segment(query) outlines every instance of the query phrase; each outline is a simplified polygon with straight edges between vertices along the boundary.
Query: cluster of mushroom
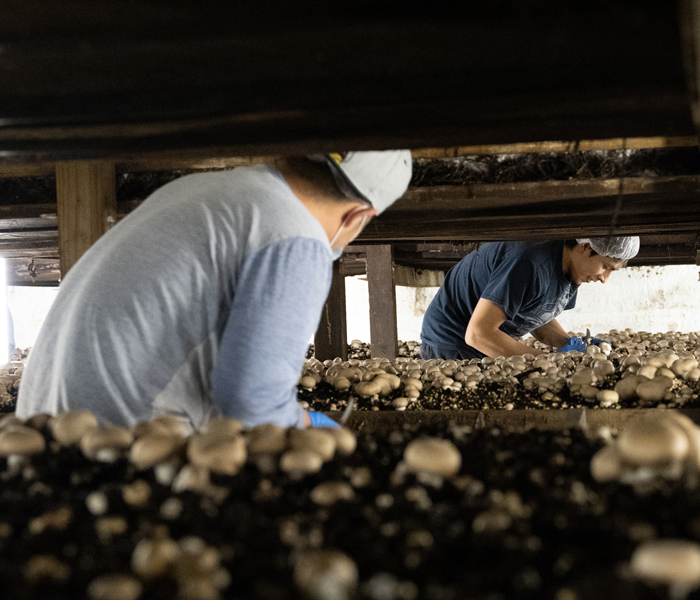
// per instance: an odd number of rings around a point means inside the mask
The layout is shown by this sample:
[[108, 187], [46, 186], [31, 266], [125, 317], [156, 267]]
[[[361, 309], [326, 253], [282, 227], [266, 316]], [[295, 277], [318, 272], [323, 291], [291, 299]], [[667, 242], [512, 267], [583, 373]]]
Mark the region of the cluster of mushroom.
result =
[[12, 361], [0, 366], [0, 405], [5, 405], [10, 402], [16, 396], [20, 386], [21, 377], [24, 370], [24, 362], [17, 360]]
[[37, 415], [24, 422], [13, 416], [6, 416], [0, 423], [0, 456], [13, 457], [13, 461], [45, 451], [46, 443], [41, 431], [47, 429], [56, 444], [63, 446], [79, 446], [86, 458], [103, 462], [113, 462], [126, 455], [137, 469], [154, 468], [157, 480], [171, 484], [176, 490], [192, 489], [200, 492], [208, 486], [209, 473], [235, 475], [248, 459], [268, 467], [278, 468], [289, 473], [311, 473], [319, 471], [323, 463], [332, 459], [335, 453], [350, 454], [356, 449], [356, 438], [349, 429], [317, 428], [301, 430], [266, 424], [245, 430], [241, 421], [217, 417], [210, 422], [207, 430], [188, 435], [188, 430], [178, 418], [166, 416], [138, 424], [133, 431], [114, 426], [99, 426], [96, 417], [88, 411], [76, 412], [64, 412], [57, 416]]
[[[299, 383], [302, 388], [313, 391], [323, 380], [339, 392], [349, 392], [364, 398], [384, 398], [395, 410], [404, 410], [424, 393], [432, 389], [455, 392], [455, 396], [486, 383], [495, 383], [514, 390], [524, 389], [540, 397], [543, 406], [568, 407], [563, 390], [574, 398], [606, 408], [618, 405], [620, 400], [638, 400], [643, 403], [666, 403], [671, 406], [683, 404], [697, 395], [697, 383], [700, 379], [700, 338], [697, 333], [681, 334], [677, 332], [654, 334], [612, 330], [608, 335], [600, 335], [604, 342], [589, 346], [584, 353], [573, 351], [564, 353], [552, 352], [536, 355], [530, 352], [520, 356], [459, 360], [441, 360], [400, 357], [393, 361], [383, 358], [320, 361], [314, 358], [306, 360]], [[534, 348], [548, 348], [529, 338], [527, 343]]]
[[617, 480], [623, 483], [644, 486], [663, 479], [675, 480], [683, 478], [689, 486], [696, 486], [700, 481], [700, 429], [687, 416], [671, 411], [654, 411], [654, 414], [639, 415], [624, 425], [618, 437], [599, 450], [593, 457], [590, 466], [592, 476], [599, 482]]
[[[0, 420], [0, 456], [7, 457], [9, 469], [27, 474], [32, 456], [66, 447], [78, 447], [89, 460], [110, 463], [127, 458], [137, 470], [153, 469], [156, 480], [176, 492], [191, 490], [221, 502], [229, 492], [211, 482], [211, 474], [236, 475], [247, 461], [255, 462], [264, 472], [280, 470], [295, 479], [317, 471], [336, 454], [351, 454], [358, 444], [353, 433], [346, 429], [309, 428], [305, 430], [288, 429], [268, 424], [245, 430], [240, 421], [218, 418], [211, 421], [207, 430], [190, 434], [179, 418], [161, 417], [138, 425], [132, 430], [111, 426], [99, 426], [96, 417], [90, 412], [64, 412], [57, 416], [37, 415], [24, 422], [10, 414]], [[167, 575], [175, 576], [182, 597], [194, 599], [216, 599], [228, 582], [227, 574], [219, 567], [218, 553], [198, 539], [187, 538], [178, 542], [162, 536], [157, 539], [142, 539], [133, 551], [132, 570], [136, 577], [116, 574], [102, 577], [92, 582], [88, 594], [93, 600], [113, 598], [138, 598], [141, 593], [141, 580]], [[123, 518], [109, 514], [109, 502], [106, 494], [97, 489], [86, 497], [87, 508], [97, 519], [95, 525], [98, 535], [104, 539], [126, 532], [127, 524]], [[146, 480], [138, 478], [122, 486], [121, 493], [125, 503], [137, 509], [146, 506], [152, 495], [151, 487]], [[30, 529], [37, 533], [49, 528], [65, 528], [73, 515], [65, 508], [32, 519]], [[40, 578], [47, 572], [63, 573], [52, 561], [55, 557], [47, 556], [27, 567], [29, 574]], [[177, 518], [183, 509], [182, 502], [175, 495], [161, 504], [160, 515], [167, 520]], [[329, 503], [328, 496], [343, 495], [343, 491], [317, 489], [315, 493], [317, 504]], [[120, 590], [116, 596], [108, 590]]]

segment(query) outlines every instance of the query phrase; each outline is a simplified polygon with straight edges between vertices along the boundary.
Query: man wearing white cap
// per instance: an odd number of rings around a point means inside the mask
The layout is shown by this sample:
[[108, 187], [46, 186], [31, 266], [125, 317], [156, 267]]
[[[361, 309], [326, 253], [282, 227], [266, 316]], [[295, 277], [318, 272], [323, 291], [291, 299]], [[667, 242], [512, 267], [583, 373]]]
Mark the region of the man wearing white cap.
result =
[[201, 429], [215, 415], [241, 419], [250, 427], [263, 422], [298, 427], [335, 424], [320, 413], [306, 413], [297, 402], [296, 386], [310, 339], [317, 327], [332, 278], [332, 262], [372, 217], [382, 212], [405, 192], [411, 176], [412, 163], [409, 150], [320, 155], [281, 159], [270, 165], [185, 176], [160, 188], [91, 247], [65, 277], [26, 365], [17, 406], [18, 417], [69, 410], [90, 410], [103, 423], [127, 426], [161, 415], [175, 415]]
[[519, 355], [538, 352], [518, 340], [529, 332], [538, 340], [562, 351], [585, 350], [586, 344], [578, 337], [570, 337], [555, 319], [560, 313], [575, 306], [578, 288], [585, 283], [606, 282], [612, 272], [621, 269], [639, 250], [639, 237], [610, 237], [533, 243], [523, 242], [486, 243], [468, 255], [447, 274], [443, 284], [426, 311], [421, 332], [423, 358], [460, 359]]

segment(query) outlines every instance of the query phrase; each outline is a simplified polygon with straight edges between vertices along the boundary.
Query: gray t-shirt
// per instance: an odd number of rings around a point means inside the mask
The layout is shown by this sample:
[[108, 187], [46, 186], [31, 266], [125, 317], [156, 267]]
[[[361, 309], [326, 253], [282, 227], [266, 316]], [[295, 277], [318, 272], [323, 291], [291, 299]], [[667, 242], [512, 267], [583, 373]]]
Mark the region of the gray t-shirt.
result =
[[285, 426], [301, 426], [304, 414], [297, 401], [296, 386], [309, 340], [316, 329], [331, 282], [333, 255], [323, 227], [295, 196], [279, 172], [264, 165], [225, 172], [189, 175], [164, 186], [95, 243], [68, 273], [29, 356], [18, 397], [17, 414], [21, 419], [37, 413], [55, 414], [63, 410], [91, 410], [101, 422], [125, 426], [166, 413], [185, 417], [198, 429], [214, 414], [243, 419], [249, 427], [266, 421]]

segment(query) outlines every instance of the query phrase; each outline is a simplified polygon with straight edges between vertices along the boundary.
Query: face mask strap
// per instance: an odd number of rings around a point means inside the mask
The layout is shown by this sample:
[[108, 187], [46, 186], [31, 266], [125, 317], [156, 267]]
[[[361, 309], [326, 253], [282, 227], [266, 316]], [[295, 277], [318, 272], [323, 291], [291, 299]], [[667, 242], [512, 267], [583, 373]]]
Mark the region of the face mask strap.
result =
[[[341, 223], [339, 228], [333, 237], [330, 242], [330, 246], [333, 247], [333, 245], [336, 241], [340, 235], [341, 231], [346, 227], [345, 220]], [[362, 216], [359, 227], [358, 226], [358, 231], [361, 231], [367, 219], [367, 215], [366, 214]]]

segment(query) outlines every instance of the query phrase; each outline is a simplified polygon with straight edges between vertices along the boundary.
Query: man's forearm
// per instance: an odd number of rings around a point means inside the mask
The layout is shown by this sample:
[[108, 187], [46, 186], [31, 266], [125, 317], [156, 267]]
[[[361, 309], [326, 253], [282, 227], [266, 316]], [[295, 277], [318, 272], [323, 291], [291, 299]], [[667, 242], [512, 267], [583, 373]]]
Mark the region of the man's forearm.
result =
[[466, 343], [486, 355], [491, 357], [502, 356], [507, 357], [529, 353], [535, 355], [542, 354], [543, 351], [533, 348], [512, 338], [505, 333], [499, 330], [488, 333], [478, 332], [468, 332], [465, 338]]
[[566, 344], [570, 336], [568, 334], [555, 319], [532, 331], [532, 335], [539, 341], [555, 348], [560, 348]]

